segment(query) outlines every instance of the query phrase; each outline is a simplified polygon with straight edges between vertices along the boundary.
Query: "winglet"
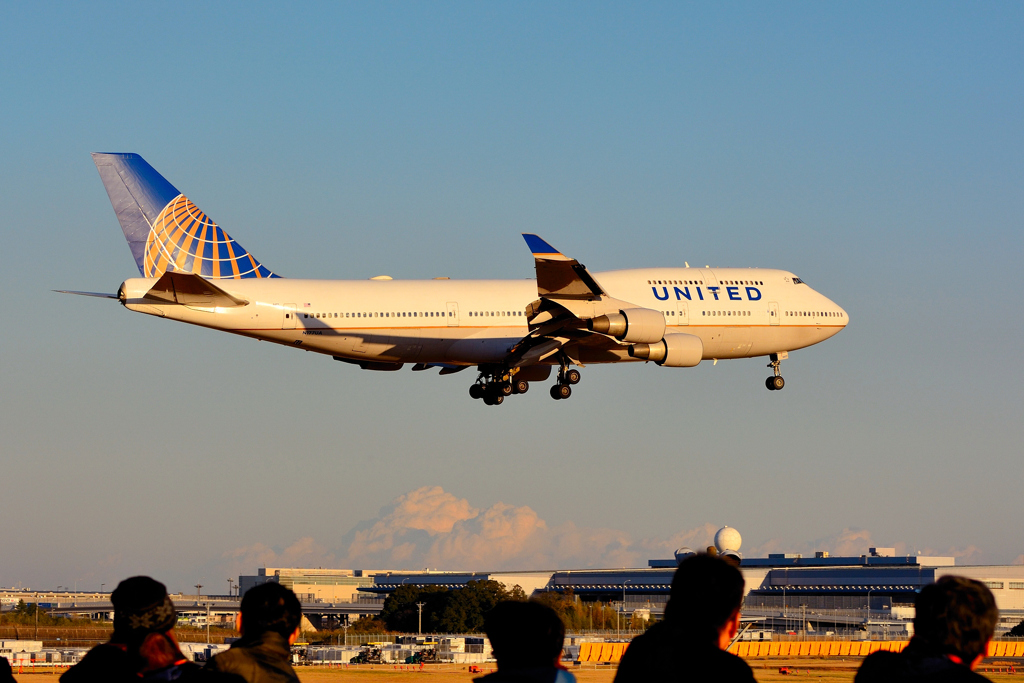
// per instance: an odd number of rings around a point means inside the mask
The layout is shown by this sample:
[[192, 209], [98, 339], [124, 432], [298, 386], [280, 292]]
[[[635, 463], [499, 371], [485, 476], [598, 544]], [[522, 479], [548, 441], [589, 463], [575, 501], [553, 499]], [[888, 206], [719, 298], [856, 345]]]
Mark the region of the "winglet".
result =
[[524, 233], [523, 237], [535, 257], [538, 291], [540, 296], [555, 299], [580, 299], [591, 300], [604, 294], [602, 288], [579, 262], [566, 256], [535, 234]]
[[524, 233], [523, 236], [527, 244], [535, 258], [542, 258], [546, 260], [571, 260], [565, 256], [537, 235], [535, 234]]

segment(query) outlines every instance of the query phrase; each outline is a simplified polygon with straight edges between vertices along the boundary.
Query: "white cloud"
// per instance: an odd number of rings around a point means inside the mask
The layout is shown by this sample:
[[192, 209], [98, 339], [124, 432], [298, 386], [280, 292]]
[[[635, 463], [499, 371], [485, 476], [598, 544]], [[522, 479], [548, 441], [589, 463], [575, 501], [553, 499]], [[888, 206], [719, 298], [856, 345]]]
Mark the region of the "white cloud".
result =
[[615, 564], [628, 564], [637, 562], [639, 547], [631, 552], [632, 542], [624, 532], [610, 529], [581, 528], [572, 523], [551, 527], [531, 508], [499, 502], [482, 510], [438, 487], [423, 487], [400, 497], [382, 511], [380, 517], [364, 528], [351, 532], [349, 542], [340, 552], [345, 566], [383, 568], [502, 569], [568, 566], [595, 566], [611, 561]]
[[281, 550], [259, 543], [233, 549], [223, 553], [223, 565], [229, 575], [252, 574], [260, 567], [336, 567], [337, 557], [310, 537], [303, 537]]
[[[229, 572], [252, 573], [258, 566], [290, 566], [383, 569], [431, 569], [479, 571], [609, 567], [644, 567], [651, 558], [671, 558], [674, 550], [685, 546], [699, 551], [712, 544], [718, 525], [707, 522], [665, 538], [634, 538], [624, 531], [608, 528], [580, 526], [570, 521], [552, 527], [531, 508], [499, 502], [482, 509], [438, 486], [425, 486], [398, 497], [380, 511], [379, 515], [349, 531], [336, 548], [328, 548], [307, 536], [282, 549], [259, 543], [225, 552], [222, 561]], [[877, 543], [868, 529], [848, 528], [815, 540], [793, 543], [774, 538], [755, 546], [742, 548], [746, 557], [758, 557], [774, 552], [798, 552], [811, 557], [816, 550], [827, 551], [834, 556], [861, 556]], [[922, 554], [953, 555], [961, 562], [977, 562], [982, 554], [976, 546], [942, 552], [921, 549]], [[896, 548], [897, 554], [907, 554], [908, 546], [903, 541], [883, 544]], [[1024, 563], [1024, 554], [1016, 562]]]

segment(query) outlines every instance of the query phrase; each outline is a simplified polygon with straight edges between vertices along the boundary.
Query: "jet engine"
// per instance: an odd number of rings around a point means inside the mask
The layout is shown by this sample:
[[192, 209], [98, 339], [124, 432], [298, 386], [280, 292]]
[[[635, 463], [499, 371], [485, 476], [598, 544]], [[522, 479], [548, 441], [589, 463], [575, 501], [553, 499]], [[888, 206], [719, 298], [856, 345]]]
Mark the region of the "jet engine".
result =
[[659, 311], [643, 308], [630, 308], [611, 314], [604, 315], [588, 320], [588, 329], [595, 332], [610, 335], [621, 341], [648, 344], [656, 342], [664, 336], [666, 326], [664, 315]]
[[662, 366], [675, 367], [692, 367], [698, 365], [702, 358], [703, 352], [703, 343], [699, 337], [689, 334], [669, 334], [655, 344], [640, 343], [632, 345], [628, 348], [629, 357], [653, 361]]

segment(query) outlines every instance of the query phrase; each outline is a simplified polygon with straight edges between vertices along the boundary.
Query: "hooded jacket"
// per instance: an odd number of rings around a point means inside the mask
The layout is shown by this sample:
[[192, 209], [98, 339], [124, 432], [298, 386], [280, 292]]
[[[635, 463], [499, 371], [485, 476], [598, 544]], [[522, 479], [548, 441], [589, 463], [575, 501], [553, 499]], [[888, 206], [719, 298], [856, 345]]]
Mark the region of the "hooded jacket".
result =
[[299, 679], [291, 664], [291, 651], [287, 639], [275, 632], [268, 632], [252, 637], [246, 636], [232, 644], [230, 649], [214, 656], [206, 666], [208, 670], [238, 675], [249, 683], [298, 683]]

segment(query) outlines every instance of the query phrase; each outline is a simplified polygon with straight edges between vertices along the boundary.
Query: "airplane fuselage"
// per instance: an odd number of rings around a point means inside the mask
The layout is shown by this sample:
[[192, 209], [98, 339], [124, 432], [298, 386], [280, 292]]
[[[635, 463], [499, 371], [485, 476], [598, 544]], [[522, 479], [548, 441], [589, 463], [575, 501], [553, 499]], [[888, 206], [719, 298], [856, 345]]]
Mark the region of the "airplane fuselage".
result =
[[[127, 309], [356, 361], [458, 365], [499, 363], [529, 331], [527, 308], [538, 299], [537, 280], [307, 280], [286, 278], [219, 280], [219, 288], [248, 303], [233, 307], [164, 305], [143, 298], [157, 280], [153, 278], [133, 278], [124, 282], [121, 294]], [[667, 332], [695, 335], [703, 342], [703, 359], [724, 359], [763, 356], [807, 347], [835, 335], [849, 323], [845, 310], [786, 271], [736, 268], [650, 268], [593, 273], [611, 297], [664, 313]], [[624, 345], [613, 349], [579, 348], [581, 363], [633, 362]], [[542, 362], [557, 364], [554, 358]]]

